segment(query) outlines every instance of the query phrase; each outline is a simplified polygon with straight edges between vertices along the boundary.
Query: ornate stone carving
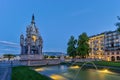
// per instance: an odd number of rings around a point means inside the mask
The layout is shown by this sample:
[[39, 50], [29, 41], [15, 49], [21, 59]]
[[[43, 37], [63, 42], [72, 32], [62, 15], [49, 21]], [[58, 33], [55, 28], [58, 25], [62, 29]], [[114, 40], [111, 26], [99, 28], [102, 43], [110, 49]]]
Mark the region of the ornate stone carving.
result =
[[24, 38], [23, 33], [20, 37], [20, 45], [23, 46], [24, 46]]
[[26, 31], [26, 35], [25, 39], [23, 35], [20, 36], [20, 40], [21, 52], [22, 55], [27, 55], [25, 54], [30, 55], [34, 55], [39, 54], [37, 55], [42, 55], [43, 41], [41, 35], [40, 36], [39, 31], [35, 24], [34, 17], [34, 16], [33, 14], [31, 23], [28, 27], [27, 25]]

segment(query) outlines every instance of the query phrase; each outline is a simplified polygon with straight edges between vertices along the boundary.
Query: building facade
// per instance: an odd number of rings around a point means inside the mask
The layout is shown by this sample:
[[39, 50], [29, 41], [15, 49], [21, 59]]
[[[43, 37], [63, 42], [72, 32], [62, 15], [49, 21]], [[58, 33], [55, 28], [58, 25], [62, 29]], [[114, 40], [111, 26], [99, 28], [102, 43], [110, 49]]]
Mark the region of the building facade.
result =
[[108, 31], [110, 32], [106, 32], [105, 35], [105, 59], [108, 61], [120, 61], [120, 32], [116, 31]]
[[89, 43], [88, 41], [90, 49], [89, 57], [95, 59], [100, 59], [108, 61], [120, 61], [120, 32], [116, 31], [109, 31], [107, 32], [106, 32], [96, 35], [89, 37]]
[[25, 36], [22, 34], [21, 33], [20, 39], [21, 53], [21, 58], [24, 59], [29, 59], [27, 58], [32, 59], [41, 59], [42, 57], [42, 51], [43, 45], [43, 41], [38, 29], [35, 24], [34, 16], [33, 14], [31, 23], [28, 27], [27, 25], [26, 32], [26, 36]]
[[90, 49], [89, 57], [93, 59], [93, 58], [96, 59], [103, 59], [104, 57], [104, 34], [103, 33], [89, 37], [89, 43], [88, 41]]

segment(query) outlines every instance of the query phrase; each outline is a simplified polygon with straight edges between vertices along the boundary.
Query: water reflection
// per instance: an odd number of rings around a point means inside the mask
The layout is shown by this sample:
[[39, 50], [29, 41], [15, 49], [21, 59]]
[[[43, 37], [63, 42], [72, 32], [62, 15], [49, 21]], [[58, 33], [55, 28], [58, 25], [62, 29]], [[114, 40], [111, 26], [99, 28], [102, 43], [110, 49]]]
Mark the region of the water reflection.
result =
[[[52, 66], [40, 68], [36, 68], [38, 71], [39, 72], [42, 74], [46, 75], [50, 77], [54, 80], [73, 80], [74, 76], [75, 76], [77, 71], [78, 71], [80, 67], [79, 66], [75, 66], [69, 67], [65, 65], [61, 65], [57, 66]], [[100, 70], [90, 69], [86, 69], [88, 70], [81, 70], [75, 80], [120, 80], [120, 74], [112, 72], [106, 69]]]

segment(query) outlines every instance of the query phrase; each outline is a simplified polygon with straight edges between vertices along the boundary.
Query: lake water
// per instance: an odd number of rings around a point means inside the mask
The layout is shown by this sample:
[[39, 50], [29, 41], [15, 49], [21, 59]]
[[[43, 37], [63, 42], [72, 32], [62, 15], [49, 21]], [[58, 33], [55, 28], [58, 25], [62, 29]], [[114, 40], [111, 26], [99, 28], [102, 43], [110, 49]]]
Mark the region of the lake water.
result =
[[69, 67], [65, 65], [58, 65], [56, 66], [41, 67], [39, 67], [35, 68], [35, 70], [42, 74], [46, 75], [47, 76], [48, 76], [54, 80], [120, 80], [120, 74], [118, 73], [112, 72], [106, 69], [99, 70], [91, 69], [81, 69], [79, 72], [80, 67], [79, 66], [75, 66]]

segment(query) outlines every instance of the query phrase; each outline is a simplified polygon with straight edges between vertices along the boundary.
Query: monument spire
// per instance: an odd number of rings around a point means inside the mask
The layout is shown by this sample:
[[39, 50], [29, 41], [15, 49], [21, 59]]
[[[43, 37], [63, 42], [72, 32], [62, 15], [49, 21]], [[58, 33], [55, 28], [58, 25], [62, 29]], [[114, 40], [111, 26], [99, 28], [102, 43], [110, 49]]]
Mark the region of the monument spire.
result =
[[34, 24], [35, 24], [35, 22], [34, 13], [32, 16], [32, 19], [31, 23]]

